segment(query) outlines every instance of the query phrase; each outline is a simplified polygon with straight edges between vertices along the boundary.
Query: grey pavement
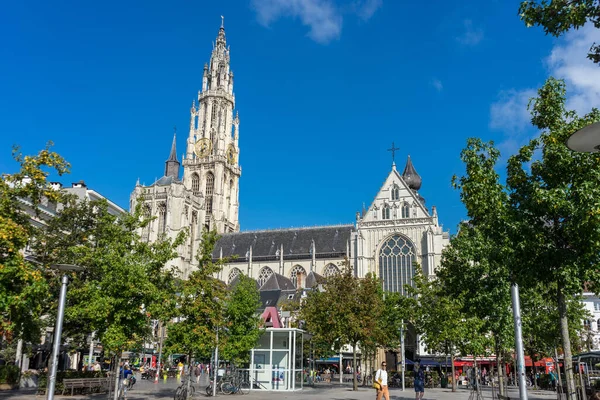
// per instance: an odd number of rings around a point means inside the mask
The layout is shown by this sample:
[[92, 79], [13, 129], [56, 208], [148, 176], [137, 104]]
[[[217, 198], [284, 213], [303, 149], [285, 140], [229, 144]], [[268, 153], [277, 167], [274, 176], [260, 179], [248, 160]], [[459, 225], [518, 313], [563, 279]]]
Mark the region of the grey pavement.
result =
[[[302, 390], [291, 392], [253, 390], [247, 395], [236, 394], [228, 396], [218, 393], [217, 398], [248, 400], [286, 399], [295, 400], [301, 400], [317, 398], [323, 398], [337, 400], [375, 400], [375, 390], [367, 387], [359, 387], [359, 391], [353, 391], [350, 383], [344, 384], [335, 384], [319, 383], [314, 387], [306, 387]], [[143, 380], [138, 380], [133, 389], [128, 392], [127, 400], [143, 400], [147, 399], [158, 400], [173, 399], [174, 393], [178, 383], [175, 379], [170, 379], [165, 382], [161, 380], [157, 384]], [[454, 394], [450, 389], [441, 389], [426, 389], [424, 400], [468, 400], [471, 394], [469, 390], [460, 387]], [[0, 399], [21, 400], [43, 400], [45, 396], [36, 396], [35, 391], [31, 389], [0, 391]], [[415, 398], [413, 388], [407, 388], [404, 392], [398, 388], [389, 388], [390, 400], [411, 400]], [[107, 393], [98, 394], [67, 396], [54, 396], [58, 400], [102, 400], [107, 399]], [[528, 397], [532, 400], [556, 400], [556, 394], [550, 391], [541, 391], [529, 390]], [[194, 384], [196, 390], [195, 399], [209, 399], [204, 392], [207, 385], [207, 378], [203, 377], [199, 384]], [[485, 400], [492, 400], [491, 388], [484, 387], [482, 393]], [[509, 399], [519, 399], [517, 388], [509, 388]]]

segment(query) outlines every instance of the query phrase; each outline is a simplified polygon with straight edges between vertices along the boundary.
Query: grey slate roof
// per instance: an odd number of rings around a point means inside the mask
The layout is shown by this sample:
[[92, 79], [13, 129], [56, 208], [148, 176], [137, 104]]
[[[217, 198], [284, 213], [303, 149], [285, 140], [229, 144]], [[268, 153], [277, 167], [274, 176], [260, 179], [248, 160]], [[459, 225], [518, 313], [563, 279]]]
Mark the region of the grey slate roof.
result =
[[172, 184], [175, 180], [172, 176], [163, 176], [154, 183], [154, 185], [163, 186], [168, 186]]
[[294, 285], [290, 279], [278, 273], [273, 273], [267, 280], [260, 288], [261, 291], [276, 290], [290, 290], [295, 291], [296, 289]]
[[305, 287], [308, 288], [312, 288], [317, 285], [320, 284], [324, 284], [326, 280], [322, 275], [318, 274], [313, 271], [311, 271], [306, 278], [305, 283]]
[[221, 250], [223, 257], [237, 256], [237, 261], [246, 260], [251, 246], [253, 260], [259, 261], [273, 259], [279, 259], [281, 246], [283, 244], [283, 255], [285, 259], [311, 258], [312, 241], [314, 241], [316, 258], [332, 256], [339, 256], [345, 253], [347, 244], [355, 227], [350, 225], [341, 225], [305, 228], [293, 228], [273, 230], [251, 231], [223, 234], [215, 246], [212, 257], [218, 260]]
[[178, 163], [176, 152], [176, 133], [174, 133], [174, 135], [171, 150], [167, 162], [176, 162]]

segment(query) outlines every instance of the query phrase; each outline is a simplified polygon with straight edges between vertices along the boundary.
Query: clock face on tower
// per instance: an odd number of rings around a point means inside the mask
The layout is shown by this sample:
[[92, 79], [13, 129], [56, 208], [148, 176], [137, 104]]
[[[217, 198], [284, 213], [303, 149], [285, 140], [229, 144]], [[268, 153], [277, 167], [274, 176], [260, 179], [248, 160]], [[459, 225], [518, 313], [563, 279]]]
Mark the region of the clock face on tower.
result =
[[233, 165], [236, 161], [236, 153], [235, 148], [231, 143], [229, 146], [226, 154], [228, 163]]
[[195, 144], [194, 148], [195, 152], [198, 157], [205, 157], [211, 154], [212, 148], [212, 144], [209, 138], [200, 138]]

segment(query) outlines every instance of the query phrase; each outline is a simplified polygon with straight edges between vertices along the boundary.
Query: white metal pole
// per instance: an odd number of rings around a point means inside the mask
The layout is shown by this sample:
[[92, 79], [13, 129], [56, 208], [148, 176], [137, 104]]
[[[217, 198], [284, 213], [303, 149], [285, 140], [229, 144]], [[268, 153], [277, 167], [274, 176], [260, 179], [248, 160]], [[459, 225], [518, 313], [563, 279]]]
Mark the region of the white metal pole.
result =
[[343, 363], [342, 352], [342, 348], [340, 348], [339, 363], [338, 370], [339, 368], [339, 376], [340, 374], [339, 381], [341, 385], [343, 382], [343, 369], [342, 371]]
[[20, 371], [22, 371], [22, 363], [23, 355], [22, 357], [23, 340], [21, 339], [19, 339], [17, 343], [17, 346], [15, 360], [15, 365], [18, 366]]
[[513, 312], [515, 337], [515, 347], [517, 359], [516, 362], [516, 372], [518, 376], [519, 388], [519, 395], [521, 400], [527, 400], [528, 398], [526, 384], [524, 353], [522, 334], [522, 324], [520, 310], [519, 289], [517, 284], [513, 283], [511, 287], [511, 292]]
[[404, 327], [404, 322], [402, 319], [401, 326], [401, 357], [401, 371], [402, 387], [402, 391], [406, 390], [405, 389], [405, 348]]
[[60, 351], [61, 337], [62, 332], [67, 290], [68, 281], [68, 277], [65, 273], [62, 278], [62, 284], [60, 293], [57, 317], [54, 335], [54, 340], [53, 347], [51, 369], [48, 381], [47, 394], [47, 400], [53, 400], [56, 382], [56, 377], [58, 365], [58, 355]]
[[88, 362], [88, 370], [93, 370], [92, 365], [92, 361], [94, 349], [94, 340], [95, 332], [93, 332], [91, 333], [90, 346]]
[[155, 374], [154, 383], [156, 383], [157, 384], [159, 380], [159, 376], [161, 372], [161, 368], [160, 367], [161, 363], [162, 351], [164, 335], [164, 331], [165, 327], [159, 322], [160, 335], [159, 350], [158, 358], [157, 360]]
[[215, 357], [214, 356], [215, 363], [214, 368], [214, 372], [213, 377], [214, 375], [213, 390], [213, 397], [216, 396], [217, 377], [218, 365], [218, 344], [219, 338], [218, 329], [217, 327], [216, 338]]

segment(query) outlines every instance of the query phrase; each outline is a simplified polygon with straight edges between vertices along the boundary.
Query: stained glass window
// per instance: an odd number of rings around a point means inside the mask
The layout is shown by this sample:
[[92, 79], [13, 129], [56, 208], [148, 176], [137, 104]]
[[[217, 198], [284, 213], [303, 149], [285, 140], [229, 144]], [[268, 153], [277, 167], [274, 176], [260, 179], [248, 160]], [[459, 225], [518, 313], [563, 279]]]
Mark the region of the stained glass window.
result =
[[402, 236], [398, 235], [394, 235], [385, 242], [381, 248], [379, 254], [379, 276], [383, 281], [383, 285], [384, 291], [394, 292], [398, 292], [404, 295], [405, 291], [404, 285], [408, 284], [412, 286], [415, 273], [415, 267], [413, 264], [416, 256], [414, 246], [409, 240]]

